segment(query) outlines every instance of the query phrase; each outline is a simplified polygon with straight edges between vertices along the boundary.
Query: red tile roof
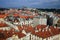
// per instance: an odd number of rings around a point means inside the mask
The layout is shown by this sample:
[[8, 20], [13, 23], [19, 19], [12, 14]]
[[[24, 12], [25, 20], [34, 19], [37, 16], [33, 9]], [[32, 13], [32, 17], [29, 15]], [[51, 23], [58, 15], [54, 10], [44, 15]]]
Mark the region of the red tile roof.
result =
[[4, 18], [6, 16], [4, 15], [0, 15], [0, 18]]
[[20, 18], [27, 19], [29, 18], [29, 16], [23, 15], [19, 15]]
[[[38, 25], [34, 28], [37, 28], [37, 30], [42, 29], [41, 31], [35, 32], [35, 29], [30, 25], [21, 25], [23, 26], [18, 26], [18, 28], [20, 31], [25, 30], [27, 32], [32, 32], [30, 33], [39, 37], [45, 38], [56, 35], [60, 33], [59, 29], [56, 27], [51, 26], [46, 29], [47, 26], [45, 25]], [[13, 29], [12, 29], [8, 31], [4, 30], [6, 31], [0, 30], [1, 33], [5, 33], [3, 34], [7, 37], [6, 38], [10, 37], [15, 34], [19, 36], [19, 38], [21, 38], [25, 36], [26, 35], [20, 32], [17, 32]], [[49, 31], [49, 29], [50, 29], [50, 30]], [[43, 32], [43, 30], [44, 30], [44, 31]]]
[[4, 34], [4, 37], [7, 38], [11, 37], [15, 34], [16, 36], [17, 34], [19, 38], [21, 38], [25, 36], [26, 35], [20, 32], [17, 32], [13, 29], [12, 29], [8, 31], [4, 30], [6, 31], [0, 30], [0, 33]]
[[[39, 31], [34, 34], [37, 35], [39, 37], [46, 38], [52, 36], [59, 34], [59, 29], [57, 28], [51, 27], [47, 29], [44, 29], [44, 31]], [[40, 26], [41, 26], [41, 25], [40, 24]], [[50, 30], [49, 31], [49, 29], [50, 29]], [[47, 31], [46, 32], [46, 30], [47, 30]]]
[[18, 29], [21, 31], [24, 29], [20, 26], [18, 26]]
[[42, 29], [46, 27], [46, 25], [37, 25], [36, 28], [37, 30]]
[[4, 14], [0, 15], [0, 18], [4, 18], [8, 16], [10, 14], [5, 13], [7, 14]]
[[48, 31], [44, 30], [44, 32], [41, 31], [37, 32], [36, 33], [37, 36], [39, 37], [46, 38], [51, 36], [51, 33]]
[[26, 32], [34, 32], [34, 31], [33, 27], [29, 25], [26, 30]]
[[20, 16], [18, 15], [20, 14], [16, 13], [12, 15], [15, 17]]
[[0, 27], [7, 27], [8, 25], [4, 23], [0, 23]]
[[15, 35], [18, 35], [19, 38], [21, 38], [27, 35], [23, 34], [25, 33], [15, 32]]
[[53, 33], [53, 35], [59, 34], [59, 32], [58, 28], [55, 28], [51, 26], [50, 28], [52, 33]]

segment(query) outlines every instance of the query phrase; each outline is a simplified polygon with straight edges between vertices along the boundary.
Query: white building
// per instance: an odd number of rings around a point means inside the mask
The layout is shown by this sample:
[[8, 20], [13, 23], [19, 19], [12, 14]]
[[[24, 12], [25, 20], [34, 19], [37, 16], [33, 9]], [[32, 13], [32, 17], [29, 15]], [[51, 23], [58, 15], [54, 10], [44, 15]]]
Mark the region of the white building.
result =
[[39, 19], [39, 24], [43, 25], [47, 25], [47, 18], [41, 17]]
[[31, 19], [27, 20], [23, 19], [21, 19], [19, 23], [21, 25], [27, 25], [32, 23], [34, 21]]

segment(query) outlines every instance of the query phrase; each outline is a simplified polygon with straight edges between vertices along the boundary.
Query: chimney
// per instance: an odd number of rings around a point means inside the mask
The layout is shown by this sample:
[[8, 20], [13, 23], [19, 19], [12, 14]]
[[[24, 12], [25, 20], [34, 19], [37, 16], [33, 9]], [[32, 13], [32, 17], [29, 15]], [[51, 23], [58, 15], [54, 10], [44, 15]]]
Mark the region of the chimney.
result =
[[54, 28], [57, 28], [55, 25]]
[[51, 31], [50, 27], [49, 30], [50, 31]]
[[24, 30], [22, 30], [22, 33], [26, 34], [26, 31]]
[[35, 30], [37, 30], [37, 27], [35, 27]]
[[47, 30], [49, 28], [49, 24], [46, 28]]
[[38, 30], [41, 31], [41, 29]]
[[41, 31], [44, 32], [44, 29]]
[[46, 27], [46, 31], [48, 31], [49, 25]]
[[33, 27], [35, 26], [33, 24], [29, 24]]

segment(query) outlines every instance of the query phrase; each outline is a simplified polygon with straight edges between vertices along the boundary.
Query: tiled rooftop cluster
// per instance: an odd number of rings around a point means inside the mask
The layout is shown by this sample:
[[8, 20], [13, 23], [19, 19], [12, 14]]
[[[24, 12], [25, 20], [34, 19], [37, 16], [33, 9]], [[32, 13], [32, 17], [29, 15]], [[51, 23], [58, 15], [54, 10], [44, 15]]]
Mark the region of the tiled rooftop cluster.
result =
[[0, 35], [1, 38], [0, 39], [5, 39], [11, 37], [15, 34], [16, 36], [17, 34], [19, 38], [21, 38], [25, 37], [27, 33], [31, 33], [31, 35], [35, 35], [35, 36], [43, 38], [47, 38], [53, 36], [60, 34], [60, 31], [58, 27], [52, 26], [40, 25], [35, 26], [37, 27], [33, 27], [29, 25], [28, 26], [26, 25], [21, 25], [23, 26], [18, 26], [19, 32], [14, 30], [13, 28], [9, 30], [1, 30], [0, 28], [0, 32], [1, 36]]
[[[5, 40], [11, 37], [13, 37], [13, 36], [18, 36], [18, 37], [20, 40], [24, 40], [26, 37], [30, 37], [29, 40], [41, 40], [39, 38], [42, 38], [42, 40], [45, 38], [49, 38], [55, 36], [55, 35], [59, 35], [60, 38], [60, 28], [56, 26], [42, 25], [41, 24], [37, 24], [37, 25], [35, 24], [36, 26], [32, 26], [33, 23], [35, 22], [35, 20], [36, 20], [36, 23], [37, 23], [37, 21], [41, 22], [41, 21], [39, 21], [40, 19], [37, 19], [37, 18], [39, 18], [39, 16], [37, 12], [32, 12], [30, 10], [18, 10], [16, 9], [16, 10], [15, 9], [5, 10], [5, 11], [2, 11], [0, 12], [0, 19], [3, 18], [4, 21], [5, 21], [5, 22], [2, 21], [0, 20], [0, 40]], [[13, 26], [17, 26], [18, 29], [19, 31], [15, 30], [13, 27], [11, 27], [7, 24], [5, 22], [9, 23], [10, 24], [9, 22], [11, 22], [11, 25], [13, 25]], [[16, 22], [19, 22], [19, 23], [23, 21], [21, 21], [22, 19], [25, 19], [23, 20], [24, 21], [24, 24], [22, 23], [20, 25], [15, 25], [12, 22], [15, 22], [16, 23]], [[26, 19], [28, 21], [29, 19], [32, 19], [32, 20], [30, 20], [30, 24], [29, 24], [29, 21], [28, 24], [25, 24]], [[15, 19], [20, 19], [20, 21], [17, 20], [13, 20], [15, 18]], [[33, 18], [35, 18], [36, 17], [36, 19], [35, 20], [33, 20]], [[13, 17], [11, 18], [11, 16]], [[10, 20], [9, 17], [10, 17]], [[6, 18], [8, 18], [6, 19]], [[8, 20], [9, 19], [9, 21]], [[11, 20], [11, 19], [13, 19]], [[34, 37], [36, 37], [34, 38]], [[41, 16], [40, 17], [41, 17]], [[43, 18], [43, 17], [42, 17]], [[37, 20], [36, 19], [37, 19]], [[32, 20], [33, 20], [33, 21]], [[32, 22], [31, 22], [32, 21]], [[46, 21], [47, 22], [47, 21]], [[37, 38], [37, 39], [36, 39]]]
[[14, 10], [16, 9], [12, 9], [8, 10], [2, 11], [0, 13], [0, 18], [4, 18], [10, 15], [11, 14], [15, 17], [20, 16], [18, 17], [26, 19], [29, 18], [34, 18], [32, 17], [39, 15], [37, 13], [33, 12], [32, 12], [29, 10], [23, 10], [25, 11], [21, 10], [16, 10], [18, 9]]

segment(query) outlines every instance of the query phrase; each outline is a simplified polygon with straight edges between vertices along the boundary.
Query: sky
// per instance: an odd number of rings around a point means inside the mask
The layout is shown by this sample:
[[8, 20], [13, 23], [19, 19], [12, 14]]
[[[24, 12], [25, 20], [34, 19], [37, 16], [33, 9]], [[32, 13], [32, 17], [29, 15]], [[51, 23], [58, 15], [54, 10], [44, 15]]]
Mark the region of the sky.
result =
[[0, 0], [0, 8], [20, 8], [24, 6], [26, 7], [33, 8], [53, 8], [60, 9], [60, 0]]

